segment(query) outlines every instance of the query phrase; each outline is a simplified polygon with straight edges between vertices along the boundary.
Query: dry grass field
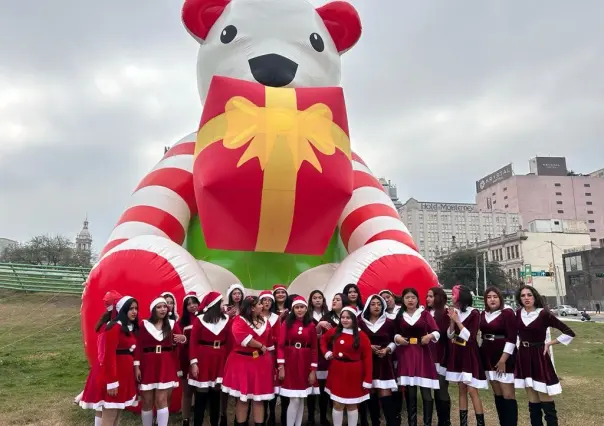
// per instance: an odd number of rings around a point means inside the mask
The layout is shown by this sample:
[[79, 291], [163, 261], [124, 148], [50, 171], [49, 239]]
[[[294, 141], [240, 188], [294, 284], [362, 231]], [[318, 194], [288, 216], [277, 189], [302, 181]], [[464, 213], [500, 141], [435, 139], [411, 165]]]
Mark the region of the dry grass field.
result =
[[[0, 425], [80, 426], [93, 424], [93, 413], [80, 409], [72, 403], [73, 399], [82, 389], [88, 370], [88, 365], [83, 354], [79, 320], [80, 298], [56, 295], [13, 293], [0, 290]], [[604, 324], [571, 322], [570, 326], [575, 330], [578, 336], [569, 347], [555, 346], [555, 363], [562, 381], [563, 393], [557, 400], [557, 404], [561, 426], [600, 426], [604, 423], [601, 404], [604, 399]], [[483, 395], [488, 425], [498, 424], [491, 394], [486, 390]], [[520, 425], [529, 426], [525, 393], [519, 390]], [[140, 419], [128, 413], [120, 422], [121, 426], [140, 425]], [[170, 425], [180, 425], [178, 415], [173, 415]], [[453, 424], [458, 424], [456, 408], [453, 407]], [[456, 387], [451, 387], [453, 395]]]

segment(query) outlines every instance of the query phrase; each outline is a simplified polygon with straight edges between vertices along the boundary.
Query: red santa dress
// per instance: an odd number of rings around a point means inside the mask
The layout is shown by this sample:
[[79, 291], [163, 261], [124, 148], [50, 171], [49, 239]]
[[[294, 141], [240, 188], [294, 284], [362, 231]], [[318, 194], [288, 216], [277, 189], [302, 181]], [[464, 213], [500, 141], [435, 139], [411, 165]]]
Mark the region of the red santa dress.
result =
[[[93, 409], [98, 411], [104, 409], [124, 409], [138, 404], [138, 392], [134, 372], [134, 362], [136, 343], [136, 338], [132, 332], [126, 334], [122, 329], [121, 322], [117, 321], [108, 331], [103, 325], [102, 334], [103, 344], [99, 347], [100, 351], [98, 361], [93, 367], [89, 375], [79, 404], [82, 408]], [[111, 397], [106, 391], [117, 388], [117, 394]]]
[[259, 328], [255, 328], [246, 320], [238, 315], [233, 321], [231, 332], [233, 342], [232, 349], [226, 362], [222, 391], [245, 402], [249, 400], [259, 401], [270, 400], [275, 397], [274, 388], [274, 380], [266, 380], [273, 376], [274, 370], [273, 358], [267, 352], [263, 354], [260, 350], [247, 346], [250, 341], [254, 339], [268, 348], [272, 341], [270, 324], [266, 319]]
[[515, 372], [515, 388], [531, 388], [538, 392], [550, 395], [556, 395], [562, 392], [560, 383], [551, 359], [551, 354], [543, 354], [547, 331], [549, 327], [555, 328], [563, 333], [556, 339], [561, 343], [568, 346], [576, 334], [564, 323], [557, 318], [550, 312], [539, 308], [529, 313], [522, 308], [516, 312], [518, 334], [520, 342], [516, 359]]
[[189, 375], [188, 380], [189, 385], [199, 388], [211, 388], [223, 382], [225, 365], [229, 352], [229, 341], [231, 334], [231, 328], [232, 320], [228, 317], [221, 319], [216, 323], [208, 323], [203, 320], [203, 315], [200, 315], [193, 319], [193, 326], [189, 343], [189, 356], [191, 365], [198, 364], [198, 375], [195, 379]]
[[[391, 352], [381, 358], [372, 352], [372, 364], [373, 368], [372, 379], [372, 387], [375, 389], [389, 389], [395, 392], [398, 388], [395, 373], [393, 366], [393, 354], [396, 348], [394, 341], [396, 330], [395, 322], [387, 317], [387, 313], [385, 311], [377, 321], [373, 323], [364, 318], [364, 313], [371, 304], [367, 303], [363, 313], [359, 318], [360, 329], [367, 335], [372, 345], [380, 346], [380, 350], [389, 347]], [[371, 300], [373, 296], [368, 299]]]
[[312, 394], [319, 394], [320, 392], [317, 381], [309, 385], [309, 376], [312, 371], [316, 371], [318, 364], [318, 344], [316, 328], [312, 320], [309, 324], [304, 325], [303, 321], [296, 319], [289, 328], [287, 325], [287, 321], [282, 323], [277, 350], [277, 363], [285, 365], [285, 375], [283, 381], [280, 383], [279, 394], [286, 397], [306, 397]]
[[446, 375], [446, 368], [449, 350], [449, 340], [447, 334], [450, 322], [448, 315], [448, 308], [445, 308], [444, 312], [436, 319], [436, 312], [433, 310], [428, 311], [434, 319], [437, 325], [440, 336], [437, 342], [431, 342], [429, 346], [436, 369], [439, 375], [444, 376]]
[[266, 319], [271, 327], [271, 331], [270, 346], [266, 347], [268, 348], [267, 355], [271, 357], [272, 363], [274, 367], [273, 371], [274, 393], [279, 395], [280, 384], [278, 379], [277, 370], [277, 352], [276, 348], [278, 343], [282, 324], [280, 317], [276, 313], [271, 313], [269, 317]]
[[[316, 374], [318, 380], [325, 380], [327, 377], [327, 372], [329, 363], [325, 358], [321, 350], [318, 350], [318, 365], [317, 369]], [[313, 311], [312, 316], [313, 322], [315, 326], [317, 333], [317, 340], [318, 348], [320, 345], [320, 340], [322, 336], [323, 332], [322, 328], [318, 327], [319, 322], [323, 321], [325, 316], [318, 312]]]
[[162, 331], [157, 329], [155, 325], [146, 320], [142, 320], [138, 337], [137, 350], [140, 354], [140, 365], [141, 375], [140, 390], [145, 391], [157, 389], [164, 389], [175, 388], [179, 386], [177, 370], [177, 365], [174, 356], [173, 334], [182, 334], [180, 327], [174, 320], [169, 320], [171, 328], [171, 333], [164, 338]]
[[326, 359], [330, 359], [329, 367], [325, 390], [332, 400], [344, 404], [357, 404], [369, 399], [369, 390], [372, 386], [372, 379], [373, 373], [371, 344], [366, 334], [359, 330], [360, 346], [355, 349], [353, 345], [354, 338], [352, 329], [343, 329], [341, 334], [333, 340], [338, 328], [332, 328], [324, 334], [321, 340], [321, 349], [325, 355]]
[[488, 383], [480, 358], [477, 340], [477, 334], [479, 329], [480, 315], [478, 311], [471, 307], [467, 307], [464, 313], [455, 308], [464, 327], [461, 332], [456, 323], [453, 333], [448, 335], [450, 340], [449, 347], [449, 357], [447, 363], [446, 379], [450, 382], [461, 382], [469, 386], [479, 389], [488, 389]]
[[[510, 307], [505, 307], [504, 309], [490, 312], [482, 311], [480, 319], [480, 328], [482, 339], [480, 350], [481, 361], [488, 380], [512, 384], [514, 383], [515, 358], [514, 352], [516, 348], [517, 334], [517, 329], [515, 312]], [[504, 374], [498, 374], [496, 366], [504, 352], [509, 354], [506, 364]]]
[[189, 370], [190, 362], [189, 356], [190, 352], [190, 348], [191, 334], [193, 326], [192, 324], [187, 326], [181, 327], [182, 331], [186, 338], [186, 343], [181, 345], [177, 345], [177, 351], [179, 360], [178, 373], [178, 377], [186, 377]]
[[406, 339], [410, 343], [407, 345], [400, 345], [397, 354], [397, 381], [400, 386], [417, 386], [434, 389], [439, 389], [439, 383], [437, 370], [432, 356], [429, 344], [425, 345], [420, 344], [422, 337], [431, 334], [432, 336], [432, 342], [437, 342], [440, 337], [437, 325], [430, 313], [420, 307], [411, 316], [406, 312], [399, 313], [396, 324], [397, 330], [397, 335]]

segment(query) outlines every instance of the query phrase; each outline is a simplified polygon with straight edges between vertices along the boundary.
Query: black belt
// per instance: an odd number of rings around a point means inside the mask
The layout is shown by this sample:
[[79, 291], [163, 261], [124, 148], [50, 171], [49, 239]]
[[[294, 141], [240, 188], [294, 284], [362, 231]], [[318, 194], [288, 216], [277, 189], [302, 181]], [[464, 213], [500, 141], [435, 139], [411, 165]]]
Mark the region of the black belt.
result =
[[133, 352], [130, 351], [130, 349], [117, 349], [116, 352], [117, 355], [133, 355]]
[[545, 343], [543, 342], [535, 342], [521, 341], [520, 343], [522, 347], [537, 347], [544, 346]]
[[256, 351], [250, 352], [238, 351], [234, 351], [237, 353], [246, 356], [252, 356], [250, 357], [257, 358], [264, 354], [260, 351], [258, 350]]
[[311, 344], [310, 343], [292, 342], [286, 342], [285, 346], [294, 347], [297, 349], [304, 348], [311, 348]]
[[143, 352], [148, 353], [153, 352], [157, 353], [168, 352], [172, 351], [174, 348], [171, 346], [166, 346], [156, 345], [158, 346], [151, 347], [147, 347], [143, 349]]
[[332, 360], [349, 363], [352, 362], [358, 362], [361, 360], [353, 360], [349, 358], [339, 357], [333, 357]]
[[201, 345], [206, 346], [210, 346], [214, 348], [214, 349], [218, 349], [226, 342], [220, 340], [210, 341], [199, 340], [198, 343]]
[[506, 339], [506, 336], [504, 335], [489, 334], [485, 334], [482, 336], [483, 340], [493, 341], [496, 340]]

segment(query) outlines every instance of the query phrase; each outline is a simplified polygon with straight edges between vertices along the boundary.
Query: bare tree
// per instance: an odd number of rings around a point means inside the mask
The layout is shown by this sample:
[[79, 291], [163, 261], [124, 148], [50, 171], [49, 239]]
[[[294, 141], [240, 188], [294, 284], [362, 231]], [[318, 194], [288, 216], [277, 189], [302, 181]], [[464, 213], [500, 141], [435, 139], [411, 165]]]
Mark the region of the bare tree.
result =
[[88, 267], [91, 263], [91, 253], [87, 251], [80, 251], [75, 249], [72, 241], [63, 236], [58, 236], [41, 235], [33, 237], [30, 241], [7, 248], [0, 256], [0, 262], [7, 262], [40, 265], [65, 266], [77, 266]]

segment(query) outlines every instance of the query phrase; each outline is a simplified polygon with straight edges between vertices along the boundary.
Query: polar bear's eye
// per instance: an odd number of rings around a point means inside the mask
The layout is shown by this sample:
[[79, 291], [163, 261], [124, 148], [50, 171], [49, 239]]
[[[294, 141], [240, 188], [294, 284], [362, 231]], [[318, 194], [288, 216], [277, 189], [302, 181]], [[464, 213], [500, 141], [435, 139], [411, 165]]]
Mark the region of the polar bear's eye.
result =
[[313, 48], [318, 52], [322, 52], [324, 49], [324, 42], [322, 38], [319, 34], [315, 33], [310, 34], [310, 42]]
[[221, 31], [220, 39], [223, 44], [227, 44], [233, 41], [237, 34], [237, 29], [234, 25], [229, 25], [224, 28], [222, 32]]

